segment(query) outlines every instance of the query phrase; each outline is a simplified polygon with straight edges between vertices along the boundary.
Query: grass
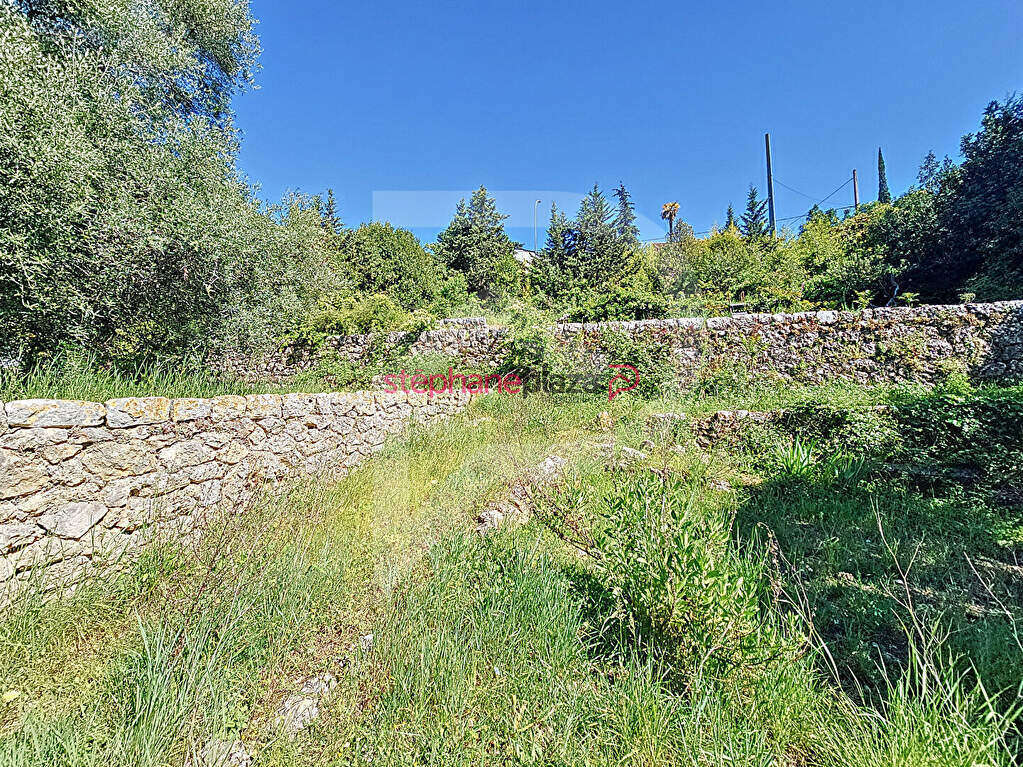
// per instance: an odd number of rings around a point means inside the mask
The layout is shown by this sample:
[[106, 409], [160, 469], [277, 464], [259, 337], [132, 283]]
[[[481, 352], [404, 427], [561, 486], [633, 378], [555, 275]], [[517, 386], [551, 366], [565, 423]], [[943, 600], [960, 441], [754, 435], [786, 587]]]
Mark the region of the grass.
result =
[[0, 368], [0, 401], [12, 401], [24, 399], [58, 399], [100, 401], [120, 397], [164, 396], [169, 397], [208, 397], [294, 391], [294, 387], [252, 384], [218, 375], [212, 370], [196, 364], [149, 363], [126, 367], [103, 365], [87, 354], [69, 352], [38, 360], [28, 369]]
[[212, 521], [209, 533], [197, 547], [155, 546], [125, 574], [89, 581], [72, 594], [54, 601], [32, 596], [0, 620], [0, 688], [18, 695], [0, 710], [7, 736], [0, 744], [0, 764], [177, 764], [201, 751], [209, 739], [234, 737], [254, 720], [273, 738], [273, 710], [294, 678], [318, 670], [370, 627], [373, 615], [426, 546], [452, 528], [469, 525], [473, 511], [527, 464], [538, 461], [557, 444], [574, 442], [575, 425], [596, 415], [589, 403], [571, 403], [557, 410], [537, 400], [527, 404], [492, 398], [454, 422], [418, 429], [339, 483], [307, 482], [263, 498], [244, 514]]
[[[1020, 507], [994, 501], [1020, 457], [1013, 390], [922, 393], [915, 390], [762, 390], [650, 399], [544, 396], [486, 398], [447, 423], [415, 429], [340, 482], [307, 481], [260, 499], [247, 513], [218, 520], [196, 545], [156, 545], [125, 574], [88, 583], [58, 601], [29, 600], [0, 621], [0, 689], [20, 694], [1, 708], [0, 764], [197, 764], [209, 741], [243, 739], [257, 754], [256, 765], [660, 764], [743, 765], [1010, 765], [1017, 758], [1019, 581], [1012, 563], [1021, 542]], [[647, 414], [668, 409], [697, 413], [719, 408], [801, 407], [802, 449], [786, 462], [777, 447], [790, 433], [766, 430], [729, 449], [708, 452], [670, 440], [644, 444]], [[467, 533], [476, 514], [517, 475], [554, 451], [572, 459], [565, 486], [542, 495], [534, 521], [482, 538]], [[340, 682], [316, 724], [292, 739], [275, 724], [276, 708], [302, 678], [327, 670]], [[939, 470], [975, 464], [984, 470], [969, 484], [946, 472], [921, 483], [907, 466], [914, 457]], [[638, 465], [609, 465], [595, 445], [613, 439], [649, 453]], [[879, 415], [862, 407], [896, 402], [900, 415]], [[372, 650], [359, 650], [359, 636], [373, 632]], [[886, 462], [904, 467], [894, 481]], [[862, 464], [837, 460], [840, 449]]]

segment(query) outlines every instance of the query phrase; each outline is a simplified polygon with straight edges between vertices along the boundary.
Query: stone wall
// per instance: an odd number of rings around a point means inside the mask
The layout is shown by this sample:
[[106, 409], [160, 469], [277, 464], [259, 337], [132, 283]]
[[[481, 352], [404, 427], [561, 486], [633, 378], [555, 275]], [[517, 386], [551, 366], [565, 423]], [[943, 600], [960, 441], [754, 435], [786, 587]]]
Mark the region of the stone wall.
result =
[[416, 335], [405, 332], [328, 337], [318, 350], [289, 346], [269, 355], [253, 356], [230, 353], [214, 361], [213, 366], [219, 371], [246, 381], [281, 382], [293, 376], [316, 368], [321, 358], [333, 356], [352, 363], [366, 362], [375, 354], [403, 354], [412, 357], [443, 356], [459, 359], [462, 364], [476, 368], [496, 367], [504, 356], [503, 346], [506, 338], [505, 329], [487, 326], [484, 320], [482, 326], [478, 324], [466, 327], [448, 326]]
[[36, 570], [50, 586], [71, 582], [102, 561], [115, 561], [153, 535], [166, 530], [182, 535], [198, 528], [211, 509], [239, 509], [262, 483], [275, 483], [290, 475], [314, 473], [340, 475], [381, 447], [389, 434], [399, 432], [411, 421], [427, 422], [455, 413], [468, 405], [469, 397], [460, 393], [431, 396], [387, 393], [256, 395], [197, 399], [135, 398], [98, 402], [35, 400], [0, 403], [0, 603]]
[[[934, 380], [952, 369], [961, 369], [985, 380], [1023, 380], [1023, 301], [982, 304], [867, 309], [862, 311], [827, 311], [792, 314], [747, 314], [715, 318], [692, 318], [600, 323], [572, 323], [557, 325], [551, 331], [582, 372], [629, 359], [609, 358], [609, 336], [622, 336], [668, 354], [681, 384], [725, 364], [741, 365], [752, 373], [808, 382], [843, 379], [866, 383]], [[509, 336], [505, 329], [478, 325], [469, 327], [445, 327], [413, 336], [409, 334], [371, 335], [330, 338], [317, 353], [290, 348], [263, 358], [232, 357], [219, 363], [222, 370], [247, 379], [277, 381], [316, 366], [320, 356], [333, 355], [352, 362], [363, 362], [383, 349], [401, 351], [410, 356], [440, 355], [452, 357], [467, 368], [494, 368], [504, 360]]]

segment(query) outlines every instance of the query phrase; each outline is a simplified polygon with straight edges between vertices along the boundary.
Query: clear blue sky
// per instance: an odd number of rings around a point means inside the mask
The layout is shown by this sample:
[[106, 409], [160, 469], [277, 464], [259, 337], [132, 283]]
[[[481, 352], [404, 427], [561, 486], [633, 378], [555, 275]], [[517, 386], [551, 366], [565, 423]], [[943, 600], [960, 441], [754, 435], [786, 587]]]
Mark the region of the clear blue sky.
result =
[[[852, 3], [788, 2], [675, 3], [547, 2], [364, 2], [251, 0], [264, 50], [258, 88], [237, 97], [236, 107], [243, 136], [240, 167], [270, 200], [291, 189], [315, 192], [334, 187], [345, 223], [387, 218], [428, 240], [445, 224], [460, 193], [483, 184], [499, 193], [514, 237], [532, 246], [532, 202], [540, 197], [540, 239], [552, 198], [570, 205], [596, 181], [608, 191], [622, 179], [634, 195], [646, 239], [661, 236], [660, 203], [677, 199], [683, 217], [699, 231], [721, 221], [729, 201], [740, 211], [750, 182], [765, 190], [763, 133], [771, 132], [776, 179], [813, 197], [824, 197], [858, 169], [862, 201], [877, 197], [876, 150], [883, 146], [893, 193], [910, 185], [927, 150], [957, 155], [960, 135], [976, 128], [984, 105], [1023, 87], [1023, 3], [1019, 0], [894, 0]], [[813, 201], [776, 185], [778, 217], [803, 214]], [[832, 198], [832, 203], [851, 203], [851, 186]]]

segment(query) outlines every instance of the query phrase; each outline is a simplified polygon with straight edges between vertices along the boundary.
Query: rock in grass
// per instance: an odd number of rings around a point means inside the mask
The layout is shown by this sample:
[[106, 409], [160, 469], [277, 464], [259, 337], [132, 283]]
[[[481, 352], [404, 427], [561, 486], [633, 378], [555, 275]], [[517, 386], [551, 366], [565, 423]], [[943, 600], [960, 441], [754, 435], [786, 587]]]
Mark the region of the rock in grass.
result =
[[284, 701], [278, 711], [277, 723], [279, 727], [289, 733], [295, 734], [309, 726], [319, 715], [320, 711], [318, 698], [303, 696], [291, 696]]
[[544, 488], [554, 486], [560, 479], [567, 464], [566, 459], [556, 455], [552, 455], [522, 475], [510, 486], [508, 496], [500, 499], [489, 505], [476, 519], [477, 523], [476, 532], [481, 535], [486, 535], [501, 526], [508, 517], [521, 522], [529, 518], [534, 506], [534, 494]]
[[211, 740], [205, 747], [201, 755], [201, 761], [194, 767], [249, 767], [253, 760], [253, 756], [244, 743], [238, 740]]
[[626, 461], [634, 463], [643, 461], [648, 459], [648, 454], [640, 450], [624, 446], [621, 449], [621, 456]]
[[291, 734], [295, 734], [306, 728], [319, 716], [321, 705], [337, 686], [337, 681], [333, 674], [325, 672], [305, 679], [302, 683], [299, 694], [287, 698], [278, 709], [277, 723], [280, 728]]

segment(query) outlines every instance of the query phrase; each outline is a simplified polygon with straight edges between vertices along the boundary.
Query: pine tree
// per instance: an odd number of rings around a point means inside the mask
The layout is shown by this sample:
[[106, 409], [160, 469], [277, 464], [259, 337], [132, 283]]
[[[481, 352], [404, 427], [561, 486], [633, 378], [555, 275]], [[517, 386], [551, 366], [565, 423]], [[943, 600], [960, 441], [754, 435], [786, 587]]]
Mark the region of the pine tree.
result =
[[611, 287], [622, 284], [637, 268], [636, 255], [639, 251], [619, 236], [619, 217], [597, 185], [581, 201], [576, 218], [571, 221], [553, 205], [544, 248], [534, 261], [531, 271], [531, 282], [536, 289], [555, 301], [574, 301], [608, 291]]
[[622, 268], [623, 254], [628, 248], [622, 244], [615, 229], [615, 215], [611, 206], [597, 184], [593, 188], [582, 200], [575, 222], [575, 228], [578, 233], [578, 244], [581, 271], [580, 276], [587, 285], [598, 287], [606, 285]]
[[726, 213], [725, 223], [722, 231], [726, 231], [731, 228], [739, 226], [738, 225], [735, 217], [733, 205], [729, 203]]
[[766, 236], [768, 232], [766, 214], [767, 200], [758, 200], [758, 190], [752, 183], [749, 189], [746, 209], [741, 219], [740, 230], [745, 237], [751, 239], [758, 239]]
[[560, 300], [571, 292], [575, 285], [578, 266], [574, 261], [574, 250], [572, 246], [571, 226], [565, 214], [558, 209], [556, 203], [552, 204], [545, 246], [534, 258], [530, 268], [532, 287], [543, 295], [551, 299]]
[[879, 146], [878, 155], [878, 201], [881, 203], [891, 203], [892, 197], [888, 185], [886, 174], [885, 162], [883, 156], [881, 148]]
[[635, 223], [636, 217], [634, 206], [631, 200], [631, 196], [624, 185], [624, 183], [620, 183], [619, 187], [614, 191], [614, 195], [617, 199], [618, 205], [618, 211], [614, 221], [614, 227], [620, 242], [627, 247], [639, 247], [639, 230]]
[[481, 296], [496, 296], [511, 287], [518, 275], [518, 265], [514, 258], [514, 245], [505, 231], [503, 221], [508, 217], [497, 210], [496, 201], [488, 195], [486, 188], [481, 186], [467, 202], [464, 198], [457, 203], [455, 215], [446, 229], [439, 234], [434, 250], [435, 254], [448, 268], [465, 274], [468, 287]]
[[321, 210], [321, 219], [323, 227], [328, 230], [331, 234], [339, 234], [343, 227], [343, 223], [338, 213], [336, 201], [333, 190], [334, 189], [328, 188], [326, 198]]

